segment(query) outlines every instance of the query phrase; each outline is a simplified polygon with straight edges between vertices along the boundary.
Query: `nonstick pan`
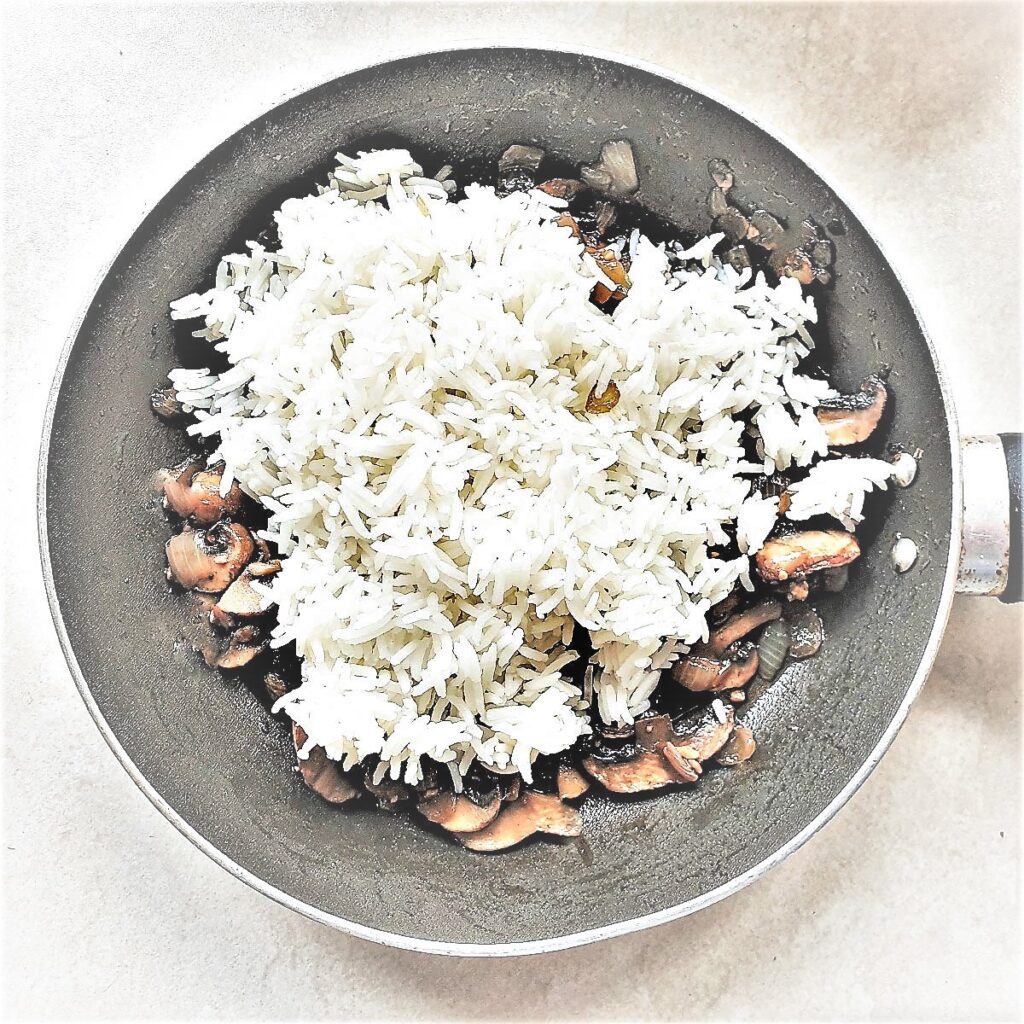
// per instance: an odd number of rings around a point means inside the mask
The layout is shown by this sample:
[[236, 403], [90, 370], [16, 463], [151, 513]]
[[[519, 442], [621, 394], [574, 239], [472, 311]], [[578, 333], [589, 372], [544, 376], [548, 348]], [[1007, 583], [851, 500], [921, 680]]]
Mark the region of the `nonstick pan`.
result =
[[[293, 909], [346, 931], [394, 945], [443, 953], [489, 955], [552, 950], [626, 932], [691, 913], [741, 888], [796, 849], [838, 810], [871, 771], [897, 732], [933, 661], [963, 562], [962, 587], [1020, 596], [1019, 523], [1019, 471], [1012, 504], [1003, 449], [1019, 439], [977, 441], [962, 453], [951, 403], [932, 346], [898, 278], [863, 225], [833, 189], [777, 138], [667, 73], [588, 54], [521, 48], [475, 48], [419, 55], [360, 70], [294, 97], [236, 133], [197, 165], [153, 209], [112, 263], [67, 347], [52, 393], [40, 464], [40, 525], [46, 582], [57, 631], [82, 696], [112, 749], [144, 792], [185, 835], [234, 875]], [[293, 771], [289, 736], [249, 689], [206, 668], [181, 638], [186, 599], [170, 591], [163, 573], [167, 523], [146, 487], [154, 469], [182, 457], [184, 438], [150, 414], [148, 393], [180, 359], [166, 304], [210, 280], [219, 255], [255, 237], [284, 197], [308, 192], [337, 152], [397, 143], [409, 146], [429, 170], [452, 161], [457, 178], [492, 180], [497, 156], [513, 141], [535, 143], [571, 163], [592, 160], [606, 139], [628, 137], [637, 155], [643, 205], [690, 234], [707, 230], [708, 160], [728, 159], [748, 200], [791, 222], [810, 216], [835, 244], [835, 274], [815, 336], [836, 386], [851, 391], [866, 374], [887, 367], [893, 400], [885, 440], [923, 450], [916, 482], [879, 500], [860, 537], [866, 549], [847, 588], [820, 607], [829, 637], [819, 657], [792, 667], [744, 711], [761, 744], [756, 757], [734, 770], [709, 772], [699, 786], [631, 801], [596, 795], [584, 804], [585, 838], [577, 843], [533, 842], [499, 856], [474, 855], [401, 814], [331, 808], [303, 787]], [[908, 574], [894, 572], [889, 551], [898, 534], [915, 540], [921, 554]], [[970, 491], [965, 531], [961, 466], [969, 482], [979, 475], [984, 484]]]

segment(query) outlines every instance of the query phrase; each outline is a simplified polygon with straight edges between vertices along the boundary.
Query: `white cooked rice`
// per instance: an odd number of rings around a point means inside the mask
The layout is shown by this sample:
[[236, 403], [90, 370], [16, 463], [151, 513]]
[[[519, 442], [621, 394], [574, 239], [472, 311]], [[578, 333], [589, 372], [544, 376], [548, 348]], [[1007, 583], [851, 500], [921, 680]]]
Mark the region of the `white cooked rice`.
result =
[[[320, 194], [287, 200], [275, 216], [282, 244], [275, 254], [258, 245], [222, 260], [213, 289], [172, 303], [174, 318], [203, 317], [201, 332], [231, 361], [226, 373], [177, 369], [170, 376], [182, 402], [197, 411], [196, 435], [215, 437], [227, 473], [271, 513], [266, 539], [278, 545], [284, 564], [269, 590], [278, 610], [273, 644], [296, 643], [304, 683], [278, 702], [318, 746], [346, 766], [377, 753], [391, 778], [419, 779], [423, 755], [447, 764], [457, 782], [475, 758], [497, 771], [529, 772], [537, 754], [560, 752], [590, 730], [585, 696], [563, 676], [575, 621], [591, 630], [599, 669], [587, 677], [603, 719], [625, 723], [647, 708], [661, 669], [707, 633], [706, 612], [741, 580], [749, 587], [749, 561], [775, 523], [779, 501], [752, 493], [752, 481], [765, 472], [806, 465], [827, 451], [825, 433], [812, 412], [829, 387], [796, 371], [812, 341], [803, 325], [816, 319], [814, 304], [789, 277], [775, 286], [713, 260], [716, 235], [686, 250], [687, 269], [671, 269], [666, 251], [634, 233], [629, 293], [609, 317], [588, 299], [600, 272], [568, 230], [555, 224], [559, 206], [537, 191], [498, 197], [492, 188], [470, 185], [458, 204], [447, 199], [455, 184], [425, 178], [407, 151], [345, 155]], [[844, 476], [831, 496], [818, 487], [817, 470], [795, 492], [789, 515], [821, 509], [855, 520], [858, 484]], [[586, 413], [587, 394], [615, 381], [621, 398], [608, 415]], [[751, 414], [762, 439], [763, 464], [745, 459], [740, 414]], [[743, 555], [728, 560], [711, 555], [735, 530]]]

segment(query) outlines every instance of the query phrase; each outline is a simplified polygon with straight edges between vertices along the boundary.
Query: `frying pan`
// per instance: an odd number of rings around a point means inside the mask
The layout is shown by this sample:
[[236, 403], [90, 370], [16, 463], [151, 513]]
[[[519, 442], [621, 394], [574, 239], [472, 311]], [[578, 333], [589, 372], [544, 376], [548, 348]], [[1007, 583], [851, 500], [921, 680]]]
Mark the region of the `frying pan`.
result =
[[[413, 56], [360, 70], [296, 96], [236, 133], [199, 163], [157, 204], [114, 260], [69, 343], [53, 388], [40, 459], [39, 508], [44, 573], [57, 632], [81, 694], [110, 746], [138, 785], [179, 830], [226, 869], [284, 905], [342, 930], [393, 945], [449, 954], [495, 955], [553, 950], [653, 925], [697, 910], [741, 888], [796, 849], [842, 806], [875, 766], [901, 725], [935, 655], [955, 588], [1020, 593], [1019, 503], [1019, 466], [1011, 489], [1003, 449], [1019, 452], [1019, 438], [977, 440], [962, 451], [951, 404], [932, 346], [899, 280], [868, 232], [835, 191], [774, 136], [668, 73], [589, 54], [522, 48], [474, 48]], [[603, 140], [625, 136], [634, 144], [645, 207], [688, 232], [707, 231], [708, 159], [729, 159], [748, 200], [789, 221], [813, 217], [836, 245], [835, 275], [816, 334], [823, 362], [844, 391], [885, 364], [894, 401], [886, 440], [924, 450], [916, 483], [877, 502], [860, 536], [866, 548], [847, 589], [821, 605], [829, 637], [819, 657], [793, 666], [743, 712], [760, 741], [757, 757], [733, 770], [708, 772], [698, 787], [627, 801], [597, 794], [584, 804], [584, 839], [575, 843], [533, 842], [496, 857], [470, 853], [405, 815], [332, 808], [301, 786], [285, 725], [271, 718], [250, 689], [205, 668], [181, 638], [187, 599], [169, 590], [162, 571], [168, 524], [146, 490], [152, 471], [182, 457], [184, 438], [149, 413], [148, 393], [180, 359], [166, 304], [210, 281], [219, 255], [253, 239], [285, 197], [308, 192], [338, 149], [407, 144], [429, 170], [452, 161], [457, 178], [491, 180], [497, 155], [512, 141], [532, 142], [573, 163], [594, 159]], [[893, 571], [889, 551], [897, 534], [914, 539], [921, 555], [906, 576]], [[965, 532], [961, 465], [968, 480], [968, 528]]]

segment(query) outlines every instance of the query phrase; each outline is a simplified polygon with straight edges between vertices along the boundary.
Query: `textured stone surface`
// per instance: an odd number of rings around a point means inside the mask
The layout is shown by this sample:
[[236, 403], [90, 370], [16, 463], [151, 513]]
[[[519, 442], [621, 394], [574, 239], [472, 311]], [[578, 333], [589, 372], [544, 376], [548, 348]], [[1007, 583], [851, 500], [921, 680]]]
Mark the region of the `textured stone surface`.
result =
[[[1020, 781], [1020, 612], [991, 601], [958, 600], [933, 676], [889, 755], [847, 808], [822, 834], [752, 888], [698, 916], [656, 930], [531, 962], [526, 987], [508, 962], [447, 961], [375, 947], [308, 923], [234, 881], [184, 841], [134, 787], [106, 749], [77, 696], [53, 636], [36, 567], [32, 482], [45, 393], [68, 325], [108, 259], [148, 205], [219, 139], [287, 93], [378, 57], [470, 38], [573, 41], [615, 49], [672, 67], [792, 139], [875, 230], [918, 304], [948, 368], [965, 431], [1021, 429], [1019, 346], [1019, 15], [1005, 7], [623, 5], [574, 6], [209, 6], [9, 10], [5, 46], [5, 417], [8, 442], [7, 515], [15, 542], [5, 590], [4, 997], [10, 1017], [464, 1019], [885, 1018], [1011, 1018], [1018, 1014]], [[996, 247], [998, 275], [989, 273], [972, 251], [981, 243]]]

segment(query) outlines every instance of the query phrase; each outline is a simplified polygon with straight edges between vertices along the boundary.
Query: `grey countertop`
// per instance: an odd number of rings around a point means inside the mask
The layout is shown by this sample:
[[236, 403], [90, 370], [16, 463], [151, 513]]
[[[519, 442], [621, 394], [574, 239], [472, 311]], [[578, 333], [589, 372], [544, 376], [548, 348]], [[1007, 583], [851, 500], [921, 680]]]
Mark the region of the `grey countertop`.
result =
[[106, 748], [73, 687], [49, 621], [35, 550], [34, 473], [45, 398], [65, 334], [101, 268], [148, 207], [208, 148], [288, 92], [379, 57], [468, 38], [586, 43], [658, 62], [701, 83], [794, 141], [849, 198], [881, 240], [914, 296], [947, 365], [965, 432], [1020, 429], [1020, 14], [1014, 5], [455, 5], [169, 3], [146, 5], [7, 8], [4, 46], [5, 320], [3, 399], [9, 550], [4, 592], [4, 1000], [7, 1019], [333, 1019], [439, 1021], [457, 1019], [1019, 1019], [1021, 611], [992, 601], [958, 598], [934, 673], [889, 755], [844, 811], [815, 839], [750, 889], [690, 919], [598, 945], [524, 962], [445, 960], [374, 946], [303, 920], [229, 877], [184, 840], [138, 792]]

